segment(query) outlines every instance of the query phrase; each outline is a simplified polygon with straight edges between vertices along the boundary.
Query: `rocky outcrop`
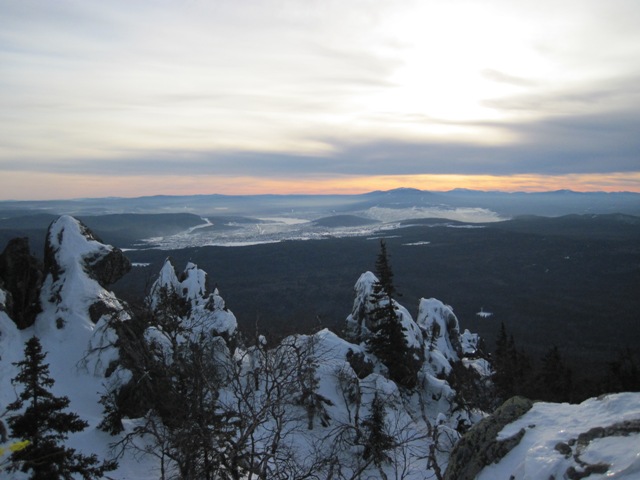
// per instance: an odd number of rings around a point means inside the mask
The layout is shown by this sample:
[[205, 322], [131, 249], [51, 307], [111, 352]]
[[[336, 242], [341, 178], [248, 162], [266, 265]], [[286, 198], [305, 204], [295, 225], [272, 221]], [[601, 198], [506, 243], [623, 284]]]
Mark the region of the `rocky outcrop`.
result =
[[[109, 292], [100, 292], [99, 288], [91, 286], [91, 281], [95, 281], [102, 289], [118, 280], [131, 269], [131, 265], [120, 249], [101, 243], [97, 236], [85, 225], [74, 217], [62, 216], [50, 225], [47, 233], [45, 249], [46, 298], [41, 299], [45, 303], [59, 306], [66, 301], [62, 293], [63, 289], [69, 290], [71, 279], [76, 283], [76, 290], [86, 290], [84, 298], [92, 302], [87, 305], [90, 320], [96, 324], [102, 316], [117, 315], [122, 311], [122, 305]], [[63, 308], [59, 307], [60, 312], [71, 311], [71, 307]], [[65, 318], [61, 317], [60, 325], [64, 325]], [[65, 295], [69, 296], [72, 292], [70, 291]], [[80, 279], [87, 278], [88, 282]], [[96, 299], [91, 301], [92, 296]]]
[[[372, 272], [367, 271], [360, 276], [354, 287], [356, 296], [351, 313], [346, 320], [345, 337], [348, 341], [359, 344], [368, 340], [375, 322], [375, 311], [387, 305], [389, 300], [385, 296], [376, 300], [374, 293], [379, 280]], [[413, 351], [416, 357], [422, 360], [424, 343], [422, 333], [406, 308], [391, 298], [394, 311], [401, 328], [407, 347]]]
[[514, 436], [501, 440], [496, 439], [498, 434], [505, 426], [519, 418], [532, 408], [534, 402], [522, 397], [514, 397], [508, 400], [491, 415], [472, 427], [463, 437], [452, 451], [444, 478], [446, 480], [473, 480], [484, 467], [497, 462], [502, 458], [520, 442], [526, 432], [523, 428]]
[[121, 250], [117, 248], [114, 248], [106, 254], [98, 256], [95, 260], [90, 258], [85, 259], [85, 264], [89, 275], [97, 281], [101, 286], [105, 288], [121, 279], [124, 275], [130, 271], [131, 265], [130, 261], [126, 258]]
[[28, 238], [15, 238], [9, 242], [0, 256], [0, 288], [4, 289], [7, 294], [4, 307], [9, 317], [15, 322], [19, 329], [25, 329], [32, 325], [41, 309], [39, 301], [39, 297], [43, 279], [42, 267], [35, 257], [31, 256]]
[[416, 322], [422, 331], [425, 338], [428, 342], [431, 349], [436, 348], [445, 354], [449, 360], [456, 360], [463, 355], [462, 347], [460, 341], [460, 337], [459, 322], [451, 307], [436, 299], [432, 298], [429, 299], [421, 298], [419, 304]]
[[45, 247], [45, 273], [53, 275], [55, 280], [65, 269], [65, 259], [61, 258], [60, 251], [64, 244], [73, 250], [74, 246], [69, 243], [79, 241], [79, 237], [83, 239], [82, 243], [93, 247], [79, 255], [84, 271], [104, 288], [106, 288], [117, 281], [130, 271], [132, 265], [120, 249], [103, 244], [99, 238], [85, 225], [80, 221], [72, 217], [62, 216], [50, 225], [47, 235]]
[[84, 356], [74, 364], [96, 376], [104, 376], [118, 356], [117, 339], [118, 325], [131, 319], [126, 305], [105, 287], [119, 278], [131, 268], [129, 261], [119, 249], [103, 244], [80, 220], [64, 215], [52, 222], [48, 229], [45, 246], [45, 275], [40, 294], [40, 304], [43, 310], [37, 317], [34, 324], [35, 333], [47, 344], [64, 345], [82, 346]]
[[227, 308], [216, 287], [210, 294], [207, 288], [207, 274], [190, 261], [183, 272], [178, 276], [169, 257], [163, 266], [157, 279], [152, 286], [146, 303], [157, 318], [168, 316], [180, 318], [182, 329], [193, 332], [206, 332], [211, 335], [220, 336], [229, 341], [237, 332], [237, 321], [233, 313]]

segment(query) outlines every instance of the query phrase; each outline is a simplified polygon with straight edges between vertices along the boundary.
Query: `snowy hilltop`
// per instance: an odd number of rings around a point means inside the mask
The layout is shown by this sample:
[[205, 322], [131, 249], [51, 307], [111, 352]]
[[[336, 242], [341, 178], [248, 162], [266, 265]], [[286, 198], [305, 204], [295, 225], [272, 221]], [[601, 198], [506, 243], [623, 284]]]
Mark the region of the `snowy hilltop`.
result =
[[[120, 250], [103, 244], [79, 221], [66, 215], [53, 222], [48, 230], [43, 267], [26, 257], [24, 248], [14, 244], [11, 262], [6, 251], [0, 259], [0, 418], [2, 427], [0, 472], [8, 478], [29, 478], [29, 453], [35, 451], [37, 439], [18, 432], [16, 419], [29, 414], [28, 402], [16, 404], [18, 394], [29, 400], [28, 389], [11, 380], [23, 378], [29, 357], [47, 364], [52, 381], [49, 386], [53, 397], [69, 397], [65, 409], [78, 415], [87, 426], [65, 434], [64, 446], [84, 455], [111, 461], [108, 478], [169, 479], [241, 479], [366, 478], [399, 479], [454, 478], [469, 449], [453, 448], [483, 434], [493, 441], [519, 436], [497, 466], [480, 463], [474, 474], [486, 478], [535, 478], [530, 467], [551, 459], [558, 462], [545, 477], [607, 462], [607, 472], [637, 471], [637, 460], [628, 449], [620, 450], [618, 439], [636, 440], [638, 431], [606, 430], [640, 419], [640, 396], [631, 393], [576, 406], [539, 403], [505, 419], [499, 428], [486, 412], [492, 404], [492, 368], [480, 349], [479, 336], [461, 328], [452, 308], [436, 299], [421, 298], [415, 319], [395, 298], [394, 280], [383, 242], [374, 273], [365, 271], [355, 282], [353, 309], [347, 316], [343, 332], [323, 330], [270, 342], [258, 331], [242, 335], [235, 317], [217, 290], [208, 288], [207, 274], [191, 262], [179, 273], [167, 258], [143, 305], [131, 309], [107, 288], [131, 267]], [[568, 422], [562, 434], [551, 433], [554, 415]], [[581, 442], [582, 434], [600, 426], [607, 433]], [[489, 421], [493, 433], [477, 433]], [[6, 452], [19, 447], [20, 457]], [[617, 450], [624, 456], [614, 462]]]

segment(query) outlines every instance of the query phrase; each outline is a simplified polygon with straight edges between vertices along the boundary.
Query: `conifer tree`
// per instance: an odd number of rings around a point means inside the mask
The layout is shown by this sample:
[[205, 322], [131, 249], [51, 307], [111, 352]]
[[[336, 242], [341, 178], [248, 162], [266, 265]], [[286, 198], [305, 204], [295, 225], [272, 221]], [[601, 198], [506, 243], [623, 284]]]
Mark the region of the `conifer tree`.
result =
[[386, 415], [384, 403], [380, 398], [376, 391], [372, 402], [370, 415], [365, 418], [361, 424], [365, 432], [364, 437], [365, 441], [363, 455], [364, 460], [370, 460], [379, 468], [382, 464], [390, 461], [389, 451], [394, 448], [394, 438], [388, 433], [385, 425]]
[[297, 351], [298, 356], [297, 360], [298, 368], [297, 374], [300, 392], [298, 403], [303, 406], [307, 412], [308, 428], [311, 431], [314, 427], [314, 421], [317, 417], [324, 427], [328, 426], [330, 417], [326, 409], [326, 405], [333, 405], [333, 402], [319, 393], [319, 379], [317, 375], [318, 366], [319, 366], [318, 360], [315, 356], [315, 337], [308, 337], [306, 344], [303, 348]]
[[375, 266], [376, 272], [379, 282], [379, 287], [377, 293], [380, 293], [380, 290], [383, 290], [389, 298], [393, 297], [396, 292], [393, 282], [393, 273], [389, 262], [385, 240], [380, 240], [380, 252], [376, 260]]
[[629, 347], [619, 352], [617, 359], [608, 363], [608, 374], [604, 383], [604, 389], [608, 392], [635, 392], [640, 391], [640, 368], [636, 357], [631, 349]]
[[531, 362], [527, 354], [523, 351], [516, 348], [515, 341], [513, 335], [507, 333], [504, 323], [502, 323], [496, 342], [496, 348], [492, 357], [492, 366], [494, 370], [492, 377], [496, 392], [499, 401], [503, 401], [515, 395], [523, 395], [529, 397], [531, 394], [531, 383], [532, 381]]
[[548, 401], [556, 402], [571, 401], [572, 385], [572, 372], [570, 368], [566, 366], [560, 354], [558, 347], [553, 345], [546, 353], [542, 359], [540, 371], [537, 377], [537, 385], [536, 398]]
[[381, 249], [376, 262], [376, 273], [378, 280], [374, 285], [370, 300], [374, 307], [371, 313], [371, 325], [372, 335], [367, 341], [367, 345], [370, 352], [377, 356], [388, 369], [390, 378], [399, 385], [408, 388], [414, 388], [417, 382], [417, 373], [420, 367], [420, 362], [407, 344], [401, 320], [396, 311], [396, 307], [393, 297], [395, 290], [393, 283], [393, 275], [388, 258], [385, 243], [382, 239], [380, 243]]
[[514, 379], [513, 375], [514, 371], [513, 358], [514, 356], [513, 345], [507, 333], [504, 322], [503, 321], [496, 341], [496, 348], [493, 357], [492, 362], [494, 370], [493, 380], [499, 397], [505, 400], [514, 394]]
[[69, 433], [82, 431], [88, 426], [87, 422], [79, 418], [77, 414], [63, 411], [68, 407], [70, 402], [67, 397], [56, 397], [49, 390], [55, 382], [49, 375], [49, 366], [43, 362], [47, 354], [42, 352], [40, 341], [34, 336], [26, 343], [24, 360], [16, 363], [20, 370], [11, 383], [23, 385], [23, 389], [17, 400], [7, 407], [7, 411], [22, 412], [9, 417], [8, 421], [13, 437], [29, 441], [27, 447], [12, 454], [9, 471], [30, 472], [30, 480], [53, 480], [60, 479], [69, 480], [79, 475], [86, 480], [103, 477], [104, 472], [116, 469], [116, 462], [104, 462], [99, 467], [97, 455], [85, 456], [63, 445]]

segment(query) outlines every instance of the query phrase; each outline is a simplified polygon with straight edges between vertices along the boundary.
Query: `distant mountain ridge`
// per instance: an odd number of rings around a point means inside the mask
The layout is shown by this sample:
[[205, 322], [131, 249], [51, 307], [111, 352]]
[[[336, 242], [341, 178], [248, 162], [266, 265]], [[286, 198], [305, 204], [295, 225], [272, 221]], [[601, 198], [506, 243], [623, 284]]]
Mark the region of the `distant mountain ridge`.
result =
[[302, 213], [321, 210], [326, 213], [333, 211], [344, 213], [373, 206], [388, 206], [396, 209], [399, 205], [469, 207], [486, 208], [505, 216], [528, 214], [555, 216], [573, 213], [623, 213], [640, 216], [640, 193], [628, 192], [579, 192], [568, 190], [561, 190], [541, 192], [516, 192], [486, 191], [467, 189], [455, 189], [447, 191], [433, 191], [410, 188], [399, 188], [386, 191], [379, 190], [361, 194], [329, 194], [325, 195], [283, 194], [233, 195], [211, 194], [179, 196], [162, 195], [131, 198], [114, 197], [86, 199], [40, 201], [0, 201], [0, 218], [13, 217], [37, 212], [54, 214], [91, 215], [121, 213], [191, 213], [199, 215], [232, 214], [256, 214], [280, 212], [286, 210]]

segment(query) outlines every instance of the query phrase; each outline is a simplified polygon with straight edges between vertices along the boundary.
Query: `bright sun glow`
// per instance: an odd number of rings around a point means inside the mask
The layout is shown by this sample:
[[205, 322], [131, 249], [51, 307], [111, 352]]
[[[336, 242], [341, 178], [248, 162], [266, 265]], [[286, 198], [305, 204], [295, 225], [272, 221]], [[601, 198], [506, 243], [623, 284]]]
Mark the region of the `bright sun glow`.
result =
[[402, 62], [390, 79], [392, 87], [380, 90], [361, 98], [362, 107], [371, 115], [387, 115], [405, 119], [410, 124], [413, 135], [444, 136], [481, 142], [500, 143], [510, 140], [504, 132], [489, 125], [481, 126], [481, 121], [498, 122], [514, 119], [514, 113], [491, 108], [485, 102], [526, 91], [528, 83], [519, 79], [537, 77], [549, 71], [550, 67], [544, 57], [535, 50], [530, 25], [522, 18], [513, 18], [479, 5], [465, 5], [465, 16], [460, 15], [460, 5], [434, 4], [418, 4], [416, 10], [399, 12], [384, 23], [384, 32], [395, 41]]

